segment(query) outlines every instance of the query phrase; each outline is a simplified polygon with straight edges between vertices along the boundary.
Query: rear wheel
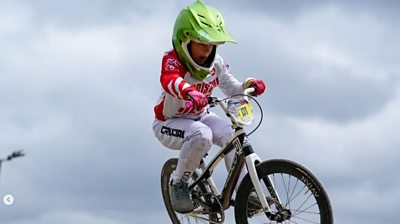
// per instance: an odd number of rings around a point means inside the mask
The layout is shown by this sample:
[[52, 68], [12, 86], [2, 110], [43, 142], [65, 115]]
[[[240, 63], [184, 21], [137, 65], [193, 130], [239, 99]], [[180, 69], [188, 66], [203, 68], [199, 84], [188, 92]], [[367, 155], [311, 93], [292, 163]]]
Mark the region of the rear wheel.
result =
[[[265, 223], [269, 223], [322, 224], [333, 224], [333, 217], [331, 205], [327, 194], [319, 180], [308, 170], [301, 165], [287, 160], [271, 160], [260, 163], [256, 166], [262, 189], [267, 198], [271, 208], [272, 216], [267, 217], [260, 206], [254, 206], [254, 187], [248, 174], [244, 179], [239, 188], [235, 205], [235, 215], [236, 223], [246, 224]], [[281, 219], [275, 222], [274, 218]], [[271, 189], [275, 188], [275, 192]]]
[[[175, 211], [172, 205], [169, 192], [170, 182], [172, 178], [172, 174], [176, 167], [178, 159], [173, 158], [166, 161], [162, 169], [161, 176], [161, 185], [163, 200], [169, 216], [173, 224], [196, 223], [222, 223], [224, 219], [224, 215], [221, 204], [216, 196], [212, 194], [207, 182], [201, 182], [195, 186], [195, 187], [191, 192], [192, 198], [194, 202], [195, 208], [193, 212], [186, 214], [182, 214]], [[195, 172], [189, 181], [189, 184], [193, 182], [198, 176]]]

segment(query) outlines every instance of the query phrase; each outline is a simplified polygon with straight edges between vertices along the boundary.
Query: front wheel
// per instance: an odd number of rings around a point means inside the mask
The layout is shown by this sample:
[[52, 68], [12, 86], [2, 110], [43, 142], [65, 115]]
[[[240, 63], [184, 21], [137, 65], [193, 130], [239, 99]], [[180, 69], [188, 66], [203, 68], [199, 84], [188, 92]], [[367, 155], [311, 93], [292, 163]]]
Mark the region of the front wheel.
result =
[[235, 204], [235, 217], [236, 223], [246, 224], [265, 223], [288, 223], [304, 224], [308, 223], [319, 224], [333, 224], [333, 216], [330, 201], [326, 192], [323, 186], [317, 178], [307, 169], [301, 165], [288, 160], [279, 160], [275, 159], [262, 162], [256, 166], [258, 176], [260, 179], [260, 184], [269, 204], [271, 208], [271, 214], [281, 218], [277, 221], [273, 220], [268, 212], [264, 212], [259, 204], [254, 205], [254, 201], [258, 201], [251, 179], [248, 175], [244, 178], [239, 188]]

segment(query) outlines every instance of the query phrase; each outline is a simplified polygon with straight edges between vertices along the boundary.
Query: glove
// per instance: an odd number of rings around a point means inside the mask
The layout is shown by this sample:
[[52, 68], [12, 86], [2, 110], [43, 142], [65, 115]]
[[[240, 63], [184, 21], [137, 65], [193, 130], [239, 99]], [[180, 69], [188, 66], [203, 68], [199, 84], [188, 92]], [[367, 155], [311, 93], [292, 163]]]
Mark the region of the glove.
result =
[[207, 107], [208, 102], [207, 97], [203, 94], [195, 90], [194, 90], [187, 92], [188, 97], [190, 98], [194, 105], [193, 105], [196, 111], [201, 111], [206, 105]]
[[255, 91], [250, 95], [258, 96], [262, 94], [265, 90], [265, 83], [261, 80], [259, 80], [250, 78], [246, 80], [245, 84], [245, 88], [249, 88], [251, 87], [255, 89]]

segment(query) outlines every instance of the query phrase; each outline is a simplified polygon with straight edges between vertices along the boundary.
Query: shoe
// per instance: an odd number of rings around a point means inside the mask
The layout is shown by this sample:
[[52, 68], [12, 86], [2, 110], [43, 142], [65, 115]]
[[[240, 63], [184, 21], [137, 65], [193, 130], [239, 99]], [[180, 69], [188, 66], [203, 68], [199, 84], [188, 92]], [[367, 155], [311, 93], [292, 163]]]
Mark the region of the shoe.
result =
[[190, 195], [188, 187], [188, 183], [180, 181], [181, 182], [174, 183], [171, 180], [169, 189], [171, 200], [172, 206], [174, 210], [180, 213], [188, 213], [193, 211], [194, 209], [193, 203]]
[[[251, 192], [250, 197], [249, 195], [248, 206], [248, 210], [251, 211], [256, 211], [262, 209], [262, 207], [261, 202], [260, 202], [256, 193], [257, 192]], [[274, 199], [272, 197], [268, 196], [266, 196], [266, 199], [269, 206], [272, 206], [270, 205], [274, 204]]]

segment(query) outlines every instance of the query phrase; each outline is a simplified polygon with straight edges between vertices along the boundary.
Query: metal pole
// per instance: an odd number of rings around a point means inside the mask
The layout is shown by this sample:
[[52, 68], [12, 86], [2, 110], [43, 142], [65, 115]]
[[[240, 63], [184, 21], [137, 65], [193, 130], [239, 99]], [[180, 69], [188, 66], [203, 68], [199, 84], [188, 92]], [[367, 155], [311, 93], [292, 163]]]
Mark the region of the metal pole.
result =
[[11, 154], [5, 158], [4, 159], [0, 159], [0, 180], [1, 178], [1, 168], [2, 162], [7, 161], [11, 161], [12, 159], [25, 156], [25, 155], [22, 150], [17, 150], [19, 151], [15, 151]]
[[2, 166], [2, 162], [6, 161], [4, 159], [0, 159], [0, 183], [1, 181], [1, 174]]
[[1, 171], [3, 159], [0, 159], [0, 183], [1, 181]]

